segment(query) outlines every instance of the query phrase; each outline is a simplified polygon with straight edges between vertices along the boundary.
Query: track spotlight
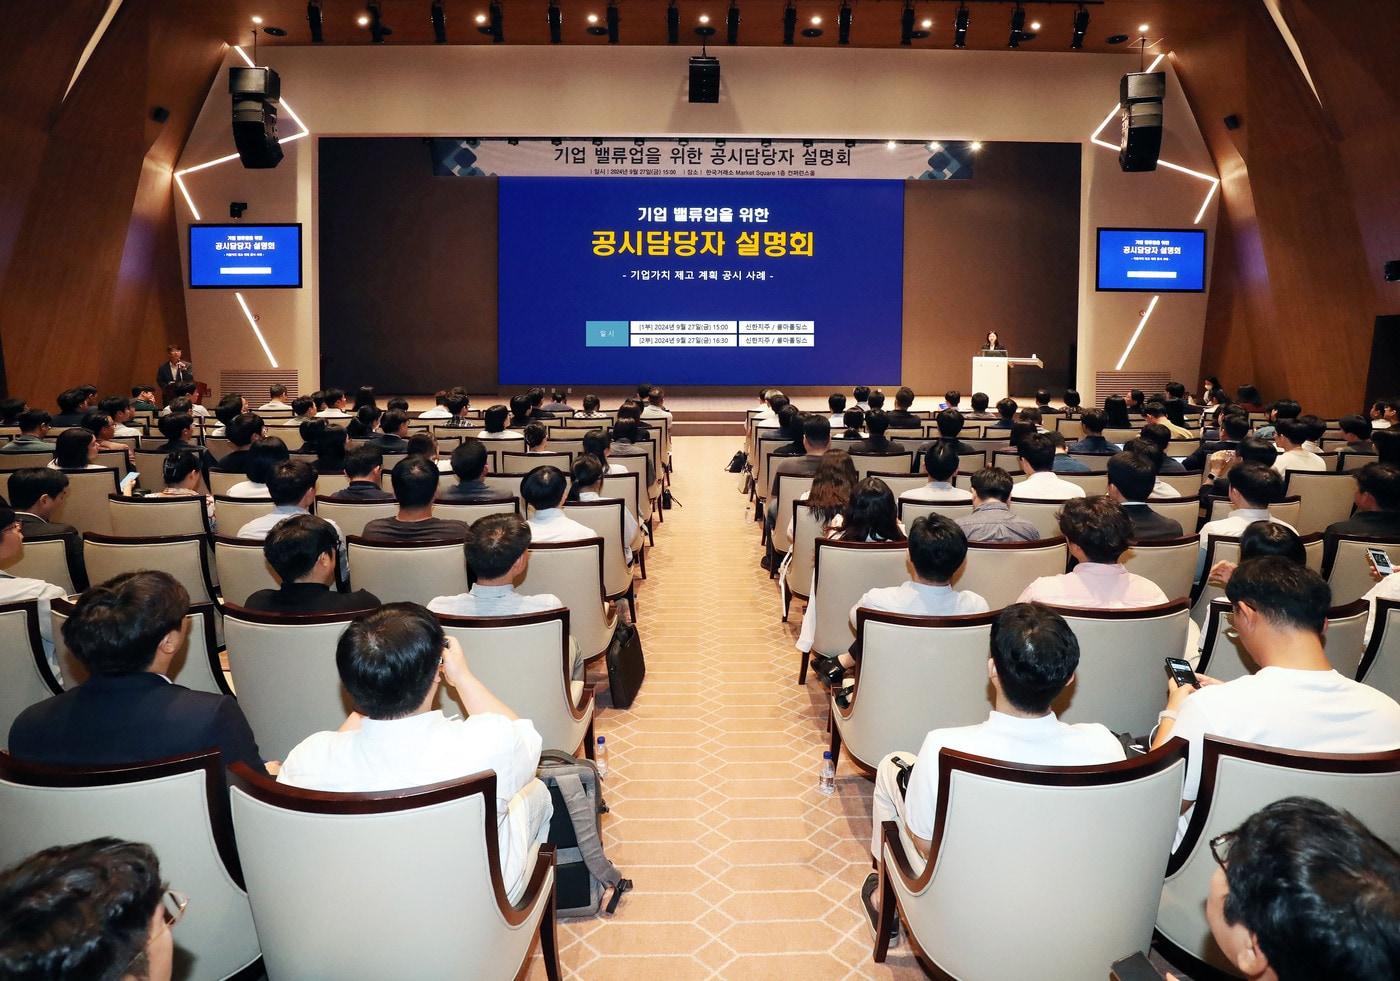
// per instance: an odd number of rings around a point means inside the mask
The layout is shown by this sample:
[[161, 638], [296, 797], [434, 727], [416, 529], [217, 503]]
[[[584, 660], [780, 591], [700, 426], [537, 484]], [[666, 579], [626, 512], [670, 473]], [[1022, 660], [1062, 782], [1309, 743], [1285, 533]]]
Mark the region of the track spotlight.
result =
[[740, 11], [736, 1], [731, 3], [727, 13], [727, 43], [730, 45], [737, 45], [739, 39], [740, 17]]
[[783, 44], [789, 46], [795, 44], [795, 36], [797, 16], [797, 12], [791, 0], [789, 0], [784, 12], [783, 25]]
[[447, 39], [445, 13], [442, 0], [433, 0], [430, 10], [430, 16], [434, 37], [434, 44], [447, 44]]
[[838, 44], [849, 46], [852, 20], [852, 9], [847, 0], [843, 0], [838, 12]]
[[965, 5], [960, 4], [955, 16], [954, 48], [966, 48], [966, 38], [970, 20], [970, 12]]
[[493, 0], [489, 7], [489, 27], [493, 43], [503, 43], [504, 39], [503, 30], [503, 8], [499, 0]]
[[667, 6], [666, 16], [667, 44], [675, 45], [679, 43], [679, 11], [674, 0]]
[[620, 35], [619, 29], [620, 25], [619, 10], [615, 0], [610, 0], [606, 10], [606, 22], [608, 41], [611, 45], [619, 43]]
[[558, 44], [562, 42], [562, 12], [558, 5], [551, 0], [547, 8], [547, 20], [550, 44]]
[[372, 43], [383, 43], [384, 37], [392, 32], [383, 25], [379, 2], [370, 2], [367, 6]]
[[1082, 49], [1090, 19], [1090, 15], [1087, 9], [1081, 4], [1075, 14], [1073, 20], [1073, 30], [1071, 48], [1075, 50]]
[[1019, 48], [1026, 19], [1026, 11], [1018, 4], [1012, 12], [1008, 48]]
[[907, 46], [912, 44], [915, 20], [915, 14], [912, 0], [905, 0], [905, 5], [901, 17], [900, 45]]
[[323, 24], [320, 0], [310, 0], [307, 5], [307, 18], [310, 28], [311, 39], [313, 43], [323, 43]]

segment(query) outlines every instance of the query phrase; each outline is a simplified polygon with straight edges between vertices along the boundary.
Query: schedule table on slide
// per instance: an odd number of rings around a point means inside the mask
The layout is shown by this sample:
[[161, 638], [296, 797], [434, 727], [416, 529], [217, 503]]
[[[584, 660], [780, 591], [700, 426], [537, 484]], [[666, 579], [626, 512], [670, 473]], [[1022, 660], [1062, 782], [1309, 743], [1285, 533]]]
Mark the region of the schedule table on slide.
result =
[[760, 321], [637, 320], [633, 321], [586, 321], [586, 347], [810, 347], [814, 346], [814, 321], [774, 320]]

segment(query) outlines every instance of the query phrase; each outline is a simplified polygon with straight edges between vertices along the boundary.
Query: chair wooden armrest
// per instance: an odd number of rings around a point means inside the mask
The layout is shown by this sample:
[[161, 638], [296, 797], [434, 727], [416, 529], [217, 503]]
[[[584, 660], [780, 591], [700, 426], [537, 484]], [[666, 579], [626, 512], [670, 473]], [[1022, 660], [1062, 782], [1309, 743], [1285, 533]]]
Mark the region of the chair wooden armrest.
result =
[[931, 861], [926, 863], [922, 872], [915, 871], [903, 843], [897, 823], [893, 821], [884, 821], [881, 826], [881, 855], [879, 863], [879, 912], [873, 958], [878, 963], [883, 963], [887, 957], [890, 933], [898, 905], [891, 876], [898, 876], [902, 886], [909, 891], [916, 891], [926, 886], [932, 873], [933, 865]]

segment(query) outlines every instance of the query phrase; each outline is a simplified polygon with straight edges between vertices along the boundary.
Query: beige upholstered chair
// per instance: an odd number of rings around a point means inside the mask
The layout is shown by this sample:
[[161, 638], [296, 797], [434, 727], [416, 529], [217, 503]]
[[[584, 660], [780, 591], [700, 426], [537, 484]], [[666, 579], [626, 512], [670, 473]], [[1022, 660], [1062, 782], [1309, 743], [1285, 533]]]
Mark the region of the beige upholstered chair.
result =
[[249, 522], [272, 512], [276, 506], [270, 499], [246, 499], [215, 495], [215, 509], [220, 533], [225, 536], [237, 536], [241, 528]]
[[1352, 513], [1357, 485], [1351, 473], [1309, 472], [1294, 470], [1285, 474], [1284, 495], [1297, 495], [1300, 499], [1300, 511], [1295, 527], [1300, 534], [1323, 532], [1330, 524], [1347, 519]]
[[54, 768], [28, 765], [0, 753], [0, 813], [5, 814], [5, 833], [0, 836], [0, 867], [7, 867], [44, 848], [107, 836], [148, 843], [159, 857], [162, 877], [193, 899], [174, 936], [178, 976], [189, 981], [211, 981], [239, 976], [259, 976], [260, 950], [231, 828], [222, 762], [216, 751], [137, 765], [97, 769]]
[[1193, 535], [1199, 523], [1199, 515], [1200, 507], [1198, 498], [1193, 495], [1177, 499], [1153, 498], [1146, 502], [1153, 512], [1176, 521], [1180, 524], [1185, 535]]
[[969, 454], [959, 454], [959, 471], [974, 472], [983, 468], [986, 464], [986, 455], [985, 451], [979, 451]]
[[[1209, 572], [1217, 561], [1239, 562], [1240, 542], [1239, 537], [1210, 535], [1207, 539], [1206, 556], [1204, 564], [1202, 581], [1196, 584], [1192, 596], [1193, 605], [1192, 618], [1204, 630], [1210, 601], [1224, 595], [1223, 589], [1208, 582]], [[1322, 575], [1323, 568], [1324, 539], [1322, 535], [1315, 533], [1301, 538], [1304, 547], [1307, 567]], [[1333, 602], [1337, 603], [1337, 593], [1334, 587]]]
[[1053, 707], [1061, 720], [1070, 723], [1100, 722], [1116, 732], [1144, 735], [1150, 731], [1166, 704], [1166, 687], [1163, 669], [1165, 657], [1181, 657], [1186, 645], [1190, 610], [1185, 598], [1160, 605], [1138, 609], [1090, 610], [1054, 607], [1055, 611], [1064, 617], [1079, 641], [1080, 659], [1074, 680], [1056, 700]]
[[1012, 513], [1031, 521], [1035, 526], [1042, 539], [1048, 539], [1059, 535], [1058, 517], [1065, 501], [1015, 497], [1014, 492], [1009, 504]]
[[[774, 458], [774, 452], [788, 443], [785, 439], [760, 437], [757, 442], [755, 459], [753, 492], [756, 501], [765, 502], [771, 489], [773, 469], [776, 463], [782, 463], [781, 458]], [[619, 462], [627, 465], [626, 458], [614, 459], [610, 458], [610, 462]]]
[[[833, 656], [848, 650], [855, 638], [849, 617], [851, 611], [864, 593], [873, 588], [897, 586], [911, 579], [912, 573], [908, 558], [908, 548], [906, 542], [857, 542], [818, 538], [815, 543], [813, 584], [816, 620], [812, 654]], [[799, 684], [805, 683], [809, 655], [800, 652]]]
[[[604, 543], [604, 590], [607, 600], [627, 598], [635, 614], [635, 591], [632, 568], [627, 563], [623, 547], [625, 532], [624, 503], [621, 499], [587, 502], [569, 502], [561, 509], [569, 517], [592, 530]], [[642, 554], [639, 548], [634, 554], [641, 560]]]
[[[1189, 472], [1185, 473], [1173, 473], [1161, 474], [1157, 477], [1165, 484], [1173, 488], [1184, 498], [1196, 499], [1203, 481], [1201, 472]], [[1154, 506], [1157, 499], [1153, 499]]]
[[993, 450], [989, 454], [990, 466], [999, 467], [1010, 473], [1022, 473], [1018, 451], [1014, 449], [1008, 449], [1003, 446]]
[[350, 482], [350, 478], [344, 471], [332, 473], [318, 473], [316, 481], [316, 491], [318, 496], [329, 496], [347, 488]]
[[839, 765], [842, 743], [857, 766], [871, 775], [885, 755], [899, 750], [915, 754], [931, 729], [975, 724], [986, 720], [990, 706], [987, 668], [990, 632], [996, 613], [948, 617], [916, 617], [861, 608], [856, 611], [857, 646], [852, 650], [859, 664], [859, 682], [846, 709], [832, 701], [830, 709], [832, 759]]
[[972, 502], [959, 503], [936, 502], [902, 498], [898, 502], [900, 521], [907, 530], [917, 518], [938, 515], [954, 520], [971, 514], [974, 506]]
[[270, 979], [412, 977], [426, 981], [508, 981], [521, 973], [538, 934], [548, 979], [557, 981], [559, 974], [555, 936], [553, 846], [544, 846], [532, 858], [527, 886], [518, 903], [509, 903], [501, 872], [497, 828], [495, 774], [488, 770], [450, 783], [371, 794], [316, 793], [288, 787], [239, 765], [231, 774], [231, 807], [252, 910]]
[[433, 506], [433, 516], [440, 519], [451, 520], [458, 520], [470, 525], [481, 518], [491, 514], [518, 514], [522, 503], [518, 499], [506, 496], [494, 500], [470, 503], [460, 503], [436, 501]]
[[656, 510], [654, 504], [660, 492], [659, 483], [647, 484], [646, 458], [638, 455], [609, 455], [609, 464], [618, 464], [637, 476], [639, 491], [639, 511], [636, 512], [641, 523], [649, 527]]
[[105, 535], [85, 534], [83, 543], [85, 564], [92, 584], [101, 583], [123, 573], [145, 570], [159, 570], [167, 572], [183, 585], [189, 594], [192, 605], [213, 604], [215, 596], [204, 535], [177, 535], [141, 538], [121, 538]]
[[1181, 538], [1139, 541], [1122, 557], [1121, 562], [1131, 573], [1145, 577], [1158, 585], [1169, 599], [1187, 598], [1191, 596], [1199, 550], [1199, 538], [1192, 533]]
[[[521, 718], [530, 719], [542, 737], [544, 748], [576, 754], [581, 745], [589, 759], [594, 755], [593, 725], [594, 711], [593, 691], [581, 681], [571, 681], [572, 657], [570, 646], [569, 611], [564, 609], [506, 617], [462, 617], [439, 614], [445, 633], [458, 639], [470, 662], [472, 673], [495, 695]], [[466, 715], [450, 686], [443, 685], [441, 698], [453, 701], [456, 715]]]
[[807, 475], [799, 475], [778, 473], [774, 479], [777, 503], [776, 516], [773, 529], [767, 533], [768, 555], [770, 559], [770, 579], [776, 575], [777, 561], [772, 561], [774, 557], [792, 550], [786, 522], [780, 519], [792, 513], [792, 504], [804, 494], [810, 492], [814, 477]]
[[484, 482], [500, 497], [507, 497], [520, 498], [520, 486], [523, 474], [512, 475], [490, 472], [483, 477]]
[[341, 684], [335, 661], [336, 644], [350, 621], [360, 614], [352, 613], [316, 614], [272, 614], [236, 606], [225, 606], [225, 630], [229, 666], [240, 705], [251, 726], [264, 758], [280, 760], [299, 742], [315, 732], [338, 729], [353, 707]]
[[47, 451], [37, 452], [20, 452], [0, 454], [0, 470], [11, 472], [16, 470], [47, 466], [54, 458], [54, 453]]
[[1140, 436], [1140, 429], [1136, 428], [1117, 428], [1109, 427], [1104, 430], [1103, 435], [1108, 442], [1121, 446], [1131, 440]]
[[599, 490], [600, 495], [606, 498], [620, 498], [624, 500], [632, 514], [636, 516], [644, 534], [650, 535], [649, 510], [649, 501], [644, 501], [645, 495], [641, 493], [644, 476], [635, 471], [629, 471], [624, 474], [608, 474], [603, 477], [602, 485]]
[[1295, 796], [1312, 797], [1349, 812], [1393, 847], [1400, 847], [1400, 751], [1358, 755], [1313, 755], [1269, 748], [1207, 736], [1203, 743], [1199, 791], [1185, 835], [1170, 858], [1156, 919], [1156, 939], [1166, 954], [1197, 977], [1238, 977], [1214, 941], [1204, 914], [1204, 902], [1217, 864], [1208, 845], [1214, 837], [1238, 827], [1245, 819], [1275, 800]]
[[365, 526], [372, 520], [394, 517], [398, 511], [398, 504], [395, 500], [381, 501], [336, 501], [318, 494], [314, 509], [317, 516], [336, 523], [344, 536], [359, 536], [363, 534]]
[[246, 474], [237, 472], [228, 472], [211, 469], [207, 475], [208, 487], [211, 493], [217, 496], [226, 495], [230, 488], [249, 479]]
[[808, 600], [814, 571], [816, 540], [825, 534], [824, 522], [806, 501], [793, 501], [790, 513], [793, 530], [790, 558], [786, 564], [780, 583], [783, 605], [783, 621], [787, 620], [790, 613], [791, 600], [794, 595], [804, 601]]
[[884, 472], [873, 471], [868, 475], [884, 481], [897, 499], [909, 491], [924, 487], [929, 479], [926, 473]]
[[10, 728], [16, 717], [27, 708], [63, 691], [47, 662], [40, 633], [36, 599], [0, 604], [0, 749], [7, 748]]
[[1084, 432], [1081, 418], [1067, 418], [1062, 415], [1056, 415], [1054, 421], [1054, 428], [1069, 442], [1073, 442], [1083, 438]]
[[[1106, 474], [1108, 460], [1114, 454], [1110, 453], [1076, 452], [1071, 452], [1067, 454], [1072, 459], [1085, 464], [1093, 474]], [[1058, 476], [1067, 476], [1062, 474]]]
[[81, 570], [71, 569], [64, 536], [52, 536], [25, 537], [18, 557], [3, 565], [3, 571], [12, 576], [38, 579], [63, 588], [69, 595], [77, 591], [75, 583]]
[[[941, 749], [937, 760], [921, 760], [919, 766], [937, 764], [942, 791], [937, 802], [932, 858], [926, 863], [916, 863], [893, 822], [883, 824], [879, 900], [881, 919], [873, 959], [884, 962], [895, 906], [932, 974], [972, 981], [1033, 978], [1068, 981], [1105, 977], [1112, 961], [1149, 946], [1160, 894], [1162, 868], [1173, 838], [1185, 769], [1185, 741], [1174, 740], [1153, 753], [1124, 762], [1092, 767], [1023, 767]], [[1079, 911], [1072, 917], [1045, 917], [1046, 896], [1059, 908]]]
[[[1297, 524], [1302, 503], [1296, 495], [1268, 505], [1268, 510], [1272, 518], [1282, 521], [1302, 533]], [[1207, 521], [1217, 520], [1228, 516], [1232, 509], [1228, 498], [1217, 498], [1213, 497], [1209, 499], [1210, 506]]]
[[1339, 472], [1349, 473], [1360, 469], [1373, 462], [1378, 462], [1378, 455], [1372, 454], [1362, 454], [1346, 452], [1340, 452], [1338, 456], [1337, 467]]
[[241, 539], [220, 535], [215, 537], [215, 563], [218, 573], [221, 605], [233, 604], [242, 606], [252, 593], [265, 588], [277, 589], [281, 583], [266, 561], [263, 550], [263, 542], [259, 540]]
[[1030, 542], [1004, 543], [969, 543], [967, 559], [953, 583], [955, 589], [972, 591], [986, 598], [991, 610], [998, 610], [1015, 602], [1030, 583], [1037, 578], [1065, 573], [1068, 557], [1066, 544], [1062, 536]]
[[125, 538], [161, 537], [176, 535], [209, 535], [211, 531], [208, 521], [205, 500], [201, 497], [165, 497], [161, 496], [129, 497], [113, 493], [107, 500], [113, 535]]
[[[193, 690], [226, 695], [234, 695], [225, 678], [219, 658], [218, 621], [216, 609], [208, 603], [192, 607], [186, 615], [187, 637], [185, 645], [175, 658], [167, 675], [170, 680]], [[63, 673], [62, 683], [65, 689], [71, 689], [87, 679], [90, 673], [67, 648], [62, 637], [62, 626], [72, 615], [76, 602], [65, 600], [54, 600], [51, 604], [51, 612], [55, 654]]]
[[1375, 608], [1371, 623], [1371, 635], [1356, 675], [1356, 679], [1377, 689], [1400, 701], [1400, 601], [1378, 598], [1375, 602]]
[[[1230, 602], [1222, 596], [1210, 601], [1208, 611], [1201, 656], [1196, 671], [1221, 681], [1229, 681], [1257, 671], [1258, 665], [1238, 641], [1227, 620], [1230, 609]], [[1356, 677], [1363, 658], [1363, 640], [1369, 612], [1368, 603], [1358, 600], [1349, 604], [1329, 610], [1323, 647], [1332, 666], [1345, 677]]]
[[540, 466], [553, 466], [565, 473], [569, 473], [572, 465], [572, 455], [569, 451], [557, 452], [533, 453], [505, 451], [501, 455], [500, 473], [507, 475], [516, 474], [523, 475]]
[[1332, 591], [1332, 602], [1337, 605], [1348, 603], [1363, 596], [1375, 585], [1370, 572], [1371, 568], [1366, 555], [1366, 548], [1378, 548], [1386, 551], [1394, 565], [1400, 566], [1400, 538], [1387, 538], [1371, 536], [1348, 535], [1336, 537], [1334, 547], [1328, 549], [1329, 553], [1323, 574], [1327, 579]]
[[107, 500], [109, 495], [119, 491], [118, 481], [119, 471], [114, 468], [89, 470], [63, 470], [69, 481], [67, 497], [54, 510], [50, 520], [56, 523], [71, 524], [81, 532], [89, 532], [111, 535], [111, 522]]
[[1164, 452], [1166, 456], [1176, 458], [1186, 457], [1200, 448], [1201, 442], [1198, 437], [1184, 440], [1174, 439], [1169, 441]]
[[425, 605], [435, 597], [464, 593], [469, 589], [464, 542], [451, 540], [411, 542], [384, 541], [351, 536], [347, 539], [351, 583], [354, 589], [368, 590], [384, 603], [413, 602]]
[[134, 455], [135, 469], [138, 474], [138, 486], [149, 492], [159, 491], [163, 486], [163, 468], [167, 453], [146, 450], [144, 444], [161, 445], [164, 441], [163, 437], [153, 439], [144, 436]]
[[913, 452], [883, 454], [863, 453], [851, 453], [851, 460], [856, 469], [858, 477], [863, 478], [874, 472], [885, 472], [908, 473], [912, 472]]
[[1082, 473], [1067, 472], [1063, 473], [1056, 473], [1056, 477], [1083, 488], [1087, 496], [1095, 496], [1107, 493], [1108, 485], [1106, 473]]
[[604, 610], [603, 565], [603, 541], [599, 537], [573, 542], [531, 544], [529, 551], [530, 556], [525, 575], [515, 586], [519, 592], [528, 595], [553, 594], [570, 612], [570, 628], [582, 659], [591, 659], [606, 652], [616, 625], [616, 616]]

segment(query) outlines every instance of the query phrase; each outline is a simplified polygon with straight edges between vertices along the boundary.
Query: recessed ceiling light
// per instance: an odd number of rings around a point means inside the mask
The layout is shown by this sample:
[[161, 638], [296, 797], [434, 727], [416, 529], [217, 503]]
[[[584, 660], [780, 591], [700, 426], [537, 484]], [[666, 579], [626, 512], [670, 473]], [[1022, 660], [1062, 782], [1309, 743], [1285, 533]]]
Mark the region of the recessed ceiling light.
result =
[[483, 13], [478, 13], [475, 17], [475, 22], [478, 24], [485, 24], [488, 19], [487, 15]]
[[926, 30], [931, 28], [933, 25], [933, 20], [930, 18], [925, 18], [921, 23], [921, 27]]
[[708, 14], [700, 14], [698, 18], [698, 22], [703, 25], [703, 24], [707, 24], [710, 22], [710, 18]]
[[810, 23], [813, 25], [820, 25], [822, 22], [822, 17], [819, 15], [815, 15], [810, 18]]
[[889, 140], [886, 145], [888, 150], [895, 150], [897, 146], [897, 142], [893, 140]]
[[255, 15], [250, 18], [255, 25], [259, 25], [263, 23], [263, 19], [261, 16]]
[[597, 24], [599, 17], [595, 14], [591, 13], [587, 15], [587, 22], [591, 24]]
[[982, 147], [982, 143], [979, 141], [972, 141], [969, 145], [969, 149], [974, 152], [980, 151]]
[[369, 23], [369, 17], [365, 15], [362, 15], [357, 18], [357, 24], [360, 26], [367, 26]]
[[1029, 26], [1032, 31], [1039, 31], [1041, 28], [1041, 22], [1037, 21], [1032, 21]]
[[1146, 23], [1138, 25], [1138, 31], [1141, 33], [1145, 33], [1150, 29], [1150, 25]]

